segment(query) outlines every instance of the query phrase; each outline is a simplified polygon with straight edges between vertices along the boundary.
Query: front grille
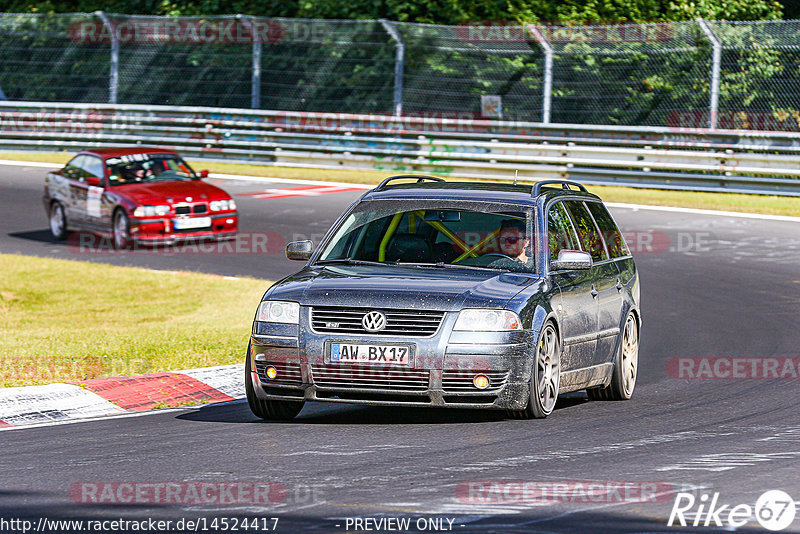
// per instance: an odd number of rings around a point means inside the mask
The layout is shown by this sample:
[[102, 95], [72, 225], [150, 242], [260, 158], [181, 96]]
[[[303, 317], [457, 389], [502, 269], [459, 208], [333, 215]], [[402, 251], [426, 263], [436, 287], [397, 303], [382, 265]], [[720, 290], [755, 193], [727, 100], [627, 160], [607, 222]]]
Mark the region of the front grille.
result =
[[[391, 309], [356, 308], [333, 307], [314, 307], [311, 311], [311, 325], [314, 331], [322, 333], [410, 336], [425, 337], [434, 335], [442, 322], [445, 312], [437, 311], [405, 309], [407, 310]], [[386, 315], [387, 321], [385, 329], [373, 334], [365, 330], [362, 325], [362, 318], [371, 311], [381, 311]]]
[[174, 208], [176, 215], [187, 215], [191, 213], [198, 214], [203, 214], [208, 212], [208, 208], [207, 204], [203, 203], [198, 203], [193, 205], [187, 204], [176, 205]]
[[361, 389], [378, 391], [417, 392], [427, 392], [429, 381], [429, 370], [423, 370], [392, 368], [381, 368], [355, 365], [349, 366], [312, 366], [312, 381], [320, 388], [343, 390]]
[[[261, 381], [266, 385], [272, 384], [287, 385], [300, 385], [303, 380], [299, 362], [274, 362], [256, 361], [256, 371]], [[266, 369], [270, 366], [276, 367], [277, 375], [274, 380], [269, 379], [266, 374]]]
[[[501, 390], [506, 384], [508, 380], [509, 371], [478, 371], [456, 370], [444, 370], [442, 374], [442, 386], [445, 393], [495, 393]], [[478, 390], [473, 383], [474, 376], [482, 374], [489, 378], [489, 387], [483, 390]]]

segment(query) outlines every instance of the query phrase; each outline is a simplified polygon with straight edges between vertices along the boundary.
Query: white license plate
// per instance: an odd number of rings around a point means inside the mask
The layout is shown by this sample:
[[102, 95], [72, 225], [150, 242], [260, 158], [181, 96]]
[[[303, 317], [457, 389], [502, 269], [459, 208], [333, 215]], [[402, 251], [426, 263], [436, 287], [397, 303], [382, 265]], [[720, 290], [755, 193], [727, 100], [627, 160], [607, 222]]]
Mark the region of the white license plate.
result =
[[207, 228], [211, 226], [211, 217], [195, 217], [197, 218], [177, 219], [174, 220], [174, 228], [178, 230], [201, 228]]
[[409, 346], [391, 345], [357, 344], [351, 343], [331, 343], [330, 354], [330, 363], [340, 363], [344, 364], [361, 363], [380, 365], [388, 365], [409, 366], [411, 362], [411, 356]]

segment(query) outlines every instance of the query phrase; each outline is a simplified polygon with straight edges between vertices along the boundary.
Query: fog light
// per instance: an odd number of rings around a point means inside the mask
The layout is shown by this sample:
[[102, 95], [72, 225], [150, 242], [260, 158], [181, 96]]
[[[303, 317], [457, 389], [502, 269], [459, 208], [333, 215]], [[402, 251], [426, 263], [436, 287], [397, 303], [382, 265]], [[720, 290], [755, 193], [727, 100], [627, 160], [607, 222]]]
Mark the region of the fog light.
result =
[[226, 224], [231, 224], [235, 221], [232, 219], [226, 219]]
[[266, 375], [270, 380], [274, 380], [277, 376], [277, 369], [273, 366], [269, 366], [266, 370]]
[[473, 383], [476, 388], [481, 390], [486, 389], [489, 385], [489, 378], [484, 375], [478, 375], [473, 378]]

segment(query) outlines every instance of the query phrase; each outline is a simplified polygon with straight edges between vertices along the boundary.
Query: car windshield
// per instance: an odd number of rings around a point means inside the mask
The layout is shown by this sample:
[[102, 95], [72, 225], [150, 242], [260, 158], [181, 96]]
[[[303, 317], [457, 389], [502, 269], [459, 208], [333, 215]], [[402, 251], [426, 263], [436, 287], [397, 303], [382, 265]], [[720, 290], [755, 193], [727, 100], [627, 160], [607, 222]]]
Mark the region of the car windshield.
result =
[[532, 214], [526, 207], [472, 202], [459, 204], [433, 203], [394, 203], [394, 207], [378, 202], [367, 201], [362, 203], [342, 221], [318, 258], [317, 263], [372, 262], [420, 267], [459, 267], [531, 272], [536, 271], [532, 244], [528, 236], [532, 235]]
[[143, 154], [131, 154], [107, 159], [106, 163], [109, 169], [109, 181], [112, 186], [125, 184], [167, 180], [185, 180], [198, 178], [188, 164], [178, 156], [173, 154]]

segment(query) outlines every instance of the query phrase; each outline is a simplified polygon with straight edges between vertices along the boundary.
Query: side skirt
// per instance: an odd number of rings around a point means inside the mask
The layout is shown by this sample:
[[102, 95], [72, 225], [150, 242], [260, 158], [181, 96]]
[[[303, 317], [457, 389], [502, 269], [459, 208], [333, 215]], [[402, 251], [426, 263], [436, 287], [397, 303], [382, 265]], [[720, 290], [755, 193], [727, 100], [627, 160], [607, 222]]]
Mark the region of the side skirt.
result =
[[570, 371], [562, 373], [560, 379], [559, 394], [572, 392], [587, 388], [596, 387], [600, 386], [604, 387], [610, 384], [614, 367], [613, 363], [609, 362], [593, 366]]

